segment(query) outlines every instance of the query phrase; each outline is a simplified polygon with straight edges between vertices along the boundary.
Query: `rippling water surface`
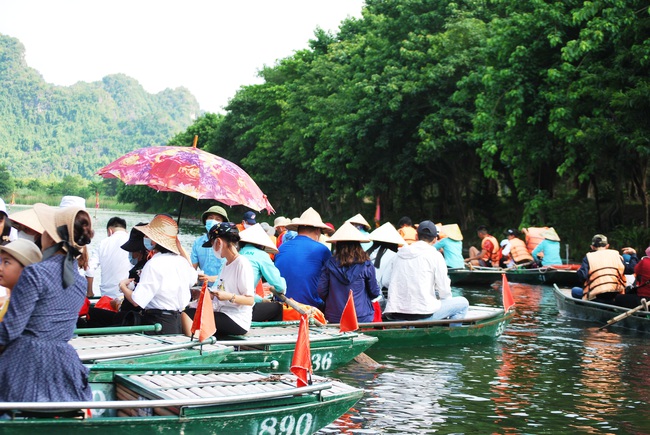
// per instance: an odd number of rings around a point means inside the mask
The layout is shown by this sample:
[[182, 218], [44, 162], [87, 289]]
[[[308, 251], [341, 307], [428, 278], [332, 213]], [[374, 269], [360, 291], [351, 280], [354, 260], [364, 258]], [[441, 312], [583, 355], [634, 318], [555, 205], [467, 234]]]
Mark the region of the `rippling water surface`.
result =
[[[318, 433], [324, 434], [337, 433], [362, 434], [386, 433], [495, 434], [650, 434], [650, 359], [646, 336], [616, 329], [610, 332], [584, 322], [565, 319], [558, 314], [551, 287], [510, 284], [516, 303], [517, 314], [503, 335], [493, 343], [439, 348], [418, 348], [389, 351], [367, 351], [368, 355], [384, 365], [381, 369], [371, 369], [353, 362], [331, 375], [365, 390], [364, 398], [347, 414]], [[455, 294], [463, 294], [474, 304], [497, 306], [501, 303], [500, 292], [487, 285], [480, 288], [454, 289]]]

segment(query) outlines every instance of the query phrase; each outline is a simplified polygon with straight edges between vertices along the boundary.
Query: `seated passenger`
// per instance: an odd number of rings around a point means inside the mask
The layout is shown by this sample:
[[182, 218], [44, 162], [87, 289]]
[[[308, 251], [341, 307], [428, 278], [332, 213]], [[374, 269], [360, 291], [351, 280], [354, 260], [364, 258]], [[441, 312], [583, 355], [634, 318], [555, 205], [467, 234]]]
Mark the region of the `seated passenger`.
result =
[[399, 250], [393, 264], [388, 291], [388, 299], [384, 313], [385, 317], [390, 320], [420, 320], [461, 319], [465, 317], [469, 304], [466, 298], [452, 296], [447, 267], [441, 254], [432, 245], [436, 242], [438, 233], [435, 225], [430, 221], [422, 221], [417, 229], [419, 240]]
[[457, 224], [449, 224], [442, 227], [443, 231], [446, 233], [446, 237], [439, 239], [434, 246], [434, 248], [442, 252], [446, 264], [448, 268], [464, 268], [464, 262], [462, 252], [462, 244], [463, 236]]
[[535, 266], [533, 256], [529, 253], [523, 240], [518, 237], [519, 233], [518, 229], [508, 229], [505, 233], [509, 242], [502, 250], [502, 256], [507, 257], [506, 263], [507, 267], [523, 266], [527, 267], [531, 267]]
[[535, 259], [535, 261], [543, 266], [557, 265], [561, 265], [562, 261], [560, 255], [560, 239], [554, 229], [550, 228], [542, 232], [540, 236], [544, 238], [535, 248], [531, 254]]

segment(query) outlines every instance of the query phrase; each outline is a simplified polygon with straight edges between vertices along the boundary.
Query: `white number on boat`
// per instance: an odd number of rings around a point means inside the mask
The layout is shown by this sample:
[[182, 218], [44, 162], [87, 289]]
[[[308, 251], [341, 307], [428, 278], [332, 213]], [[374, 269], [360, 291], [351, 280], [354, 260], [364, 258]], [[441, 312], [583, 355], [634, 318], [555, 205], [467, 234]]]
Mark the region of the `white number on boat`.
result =
[[264, 419], [261, 423], [258, 435], [307, 435], [312, 433], [313, 416], [309, 413], [300, 414], [296, 425], [296, 419], [291, 415], [283, 417], [278, 423], [278, 418], [272, 417]]
[[327, 352], [323, 355], [319, 354], [312, 354], [312, 360], [313, 370], [329, 370], [332, 365], [332, 356], [333, 356], [331, 352]]

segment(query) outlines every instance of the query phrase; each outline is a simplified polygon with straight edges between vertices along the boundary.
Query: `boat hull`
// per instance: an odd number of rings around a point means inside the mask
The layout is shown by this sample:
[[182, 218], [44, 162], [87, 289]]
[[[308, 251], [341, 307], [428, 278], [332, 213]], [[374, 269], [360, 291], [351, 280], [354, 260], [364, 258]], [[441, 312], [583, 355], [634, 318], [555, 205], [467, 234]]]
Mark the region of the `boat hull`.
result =
[[500, 336], [516, 313], [513, 309], [506, 313], [499, 309], [491, 309], [495, 311], [486, 311], [484, 318], [475, 321], [465, 322], [457, 326], [451, 326], [455, 321], [450, 320], [430, 322], [415, 321], [411, 322], [383, 322], [379, 324], [360, 324], [360, 332], [377, 338], [378, 341], [371, 350], [376, 349], [437, 346], [444, 346], [477, 343], [491, 341]]
[[[573, 319], [582, 320], [604, 325], [611, 319], [628, 311], [628, 308], [614, 306], [606, 304], [578, 299], [571, 297], [570, 289], [566, 289], [554, 288], [554, 294], [558, 311], [564, 316]], [[650, 312], [644, 311], [639, 311], [611, 325], [612, 328], [621, 328], [639, 331], [646, 333], [650, 333]]]

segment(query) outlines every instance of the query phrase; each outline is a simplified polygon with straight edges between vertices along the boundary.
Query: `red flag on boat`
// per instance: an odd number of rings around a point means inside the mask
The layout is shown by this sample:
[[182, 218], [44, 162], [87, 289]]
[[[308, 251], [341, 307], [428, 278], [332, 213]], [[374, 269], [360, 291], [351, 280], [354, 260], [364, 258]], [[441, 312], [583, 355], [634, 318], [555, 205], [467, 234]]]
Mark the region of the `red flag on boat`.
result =
[[504, 311], [508, 311], [515, 303], [514, 302], [513, 296], [508, 283], [507, 279], [506, 274], [502, 274], [502, 296]]
[[340, 332], [345, 332], [354, 331], [358, 329], [358, 323], [354, 301], [353, 296], [353, 292], [354, 291], [350, 290], [348, 300], [345, 306], [341, 316], [340, 323]]
[[194, 336], [194, 334], [198, 329], [199, 333], [198, 341], [203, 341], [212, 336], [216, 331], [216, 326], [213, 311], [212, 303], [207, 286], [207, 280], [203, 283], [191, 329], [191, 335]]
[[255, 293], [259, 296], [264, 299], [265, 297], [263, 282], [261, 278], [256, 285]]
[[95, 208], [99, 208], [99, 193], [96, 189], [96, 195]]
[[311, 378], [312, 370], [310, 346], [308, 322], [308, 318], [306, 315], [302, 315], [300, 321], [298, 335], [290, 369], [293, 374], [297, 376], [297, 387], [303, 387], [311, 384]]

